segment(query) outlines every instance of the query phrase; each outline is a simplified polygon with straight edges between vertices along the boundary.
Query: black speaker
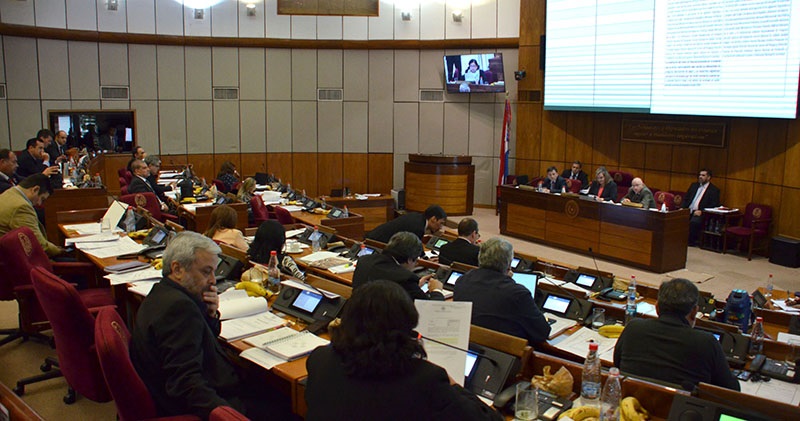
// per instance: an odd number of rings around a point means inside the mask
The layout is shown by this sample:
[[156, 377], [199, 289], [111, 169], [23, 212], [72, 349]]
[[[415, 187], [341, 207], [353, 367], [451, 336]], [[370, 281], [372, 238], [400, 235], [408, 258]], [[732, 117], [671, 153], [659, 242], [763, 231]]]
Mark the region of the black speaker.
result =
[[771, 239], [770, 250], [770, 256], [769, 261], [772, 263], [788, 267], [795, 268], [800, 267], [800, 240], [782, 236], [776, 236]]

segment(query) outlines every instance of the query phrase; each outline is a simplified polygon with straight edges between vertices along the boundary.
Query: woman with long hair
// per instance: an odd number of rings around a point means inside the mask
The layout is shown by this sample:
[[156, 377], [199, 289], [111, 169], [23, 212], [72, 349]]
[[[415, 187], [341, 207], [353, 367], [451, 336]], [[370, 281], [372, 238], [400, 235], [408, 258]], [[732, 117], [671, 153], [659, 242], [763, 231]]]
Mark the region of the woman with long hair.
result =
[[253, 211], [251, 205], [251, 199], [255, 193], [256, 187], [256, 182], [252, 177], [248, 177], [242, 181], [242, 183], [238, 190], [237, 195], [237, 199], [242, 202], [246, 204], [248, 211], [248, 222], [252, 223], [254, 219], [253, 215]]
[[305, 280], [305, 274], [298, 267], [294, 260], [289, 256], [283, 254], [285, 239], [285, 230], [283, 226], [275, 220], [269, 220], [262, 223], [258, 228], [248, 251], [249, 260], [263, 265], [267, 265], [269, 261], [271, 251], [276, 251], [280, 269], [284, 272], [298, 279]]
[[209, 222], [209, 227], [204, 235], [219, 243], [224, 243], [246, 251], [248, 247], [241, 230], [236, 229], [237, 215], [235, 209], [227, 205], [220, 205], [212, 211]]
[[501, 420], [501, 415], [482, 403], [473, 393], [462, 388], [449, 377], [444, 369], [425, 360], [427, 354], [413, 329], [417, 326], [419, 316], [409, 295], [397, 283], [379, 280], [371, 282], [355, 291], [345, 306], [340, 323], [331, 327], [331, 345], [315, 349], [307, 360], [308, 379], [305, 397], [308, 408], [306, 420], [349, 419], [416, 420]]
[[597, 168], [595, 172], [596, 180], [591, 183], [588, 193], [590, 195], [594, 195], [598, 201], [609, 201], [613, 202], [617, 201], [617, 186], [604, 166], [602, 166]]
[[234, 164], [229, 161], [224, 161], [221, 165], [220, 170], [216, 178], [221, 181], [226, 187], [226, 192], [230, 192], [235, 184], [239, 181], [239, 175]]

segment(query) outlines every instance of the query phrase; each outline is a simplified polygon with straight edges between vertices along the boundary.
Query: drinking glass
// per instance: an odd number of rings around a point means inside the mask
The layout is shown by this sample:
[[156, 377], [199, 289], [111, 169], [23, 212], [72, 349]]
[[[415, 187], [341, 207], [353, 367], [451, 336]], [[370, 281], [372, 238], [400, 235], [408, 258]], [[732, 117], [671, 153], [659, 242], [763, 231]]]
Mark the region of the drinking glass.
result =
[[790, 339], [786, 342], [790, 348], [785, 357], [785, 361], [789, 367], [795, 367], [797, 362], [800, 358], [800, 340], [796, 339]]
[[593, 308], [592, 324], [592, 328], [596, 330], [604, 326], [605, 322], [605, 309], [601, 308]]
[[101, 228], [101, 232], [105, 233], [111, 231], [110, 220], [109, 218], [102, 218], [100, 221]]
[[524, 421], [535, 420], [538, 416], [538, 389], [532, 384], [528, 382], [518, 383], [516, 387], [515, 419]]

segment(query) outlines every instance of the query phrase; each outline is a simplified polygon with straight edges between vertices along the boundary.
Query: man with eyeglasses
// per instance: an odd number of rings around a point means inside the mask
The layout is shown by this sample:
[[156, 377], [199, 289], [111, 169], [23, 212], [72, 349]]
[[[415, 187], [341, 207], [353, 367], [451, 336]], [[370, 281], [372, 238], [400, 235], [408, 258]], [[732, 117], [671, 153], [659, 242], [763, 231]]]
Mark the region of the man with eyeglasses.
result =
[[449, 265], [454, 262], [458, 262], [477, 267], [478, 265], [478, 255], [480, 248], [476, 244], [480, 237], [477, 221], [471, 218], [464, 218], [459, 222], [458, 229], [459, 238], [441, 247], [439, 253], [439, 263], [443, 265]]

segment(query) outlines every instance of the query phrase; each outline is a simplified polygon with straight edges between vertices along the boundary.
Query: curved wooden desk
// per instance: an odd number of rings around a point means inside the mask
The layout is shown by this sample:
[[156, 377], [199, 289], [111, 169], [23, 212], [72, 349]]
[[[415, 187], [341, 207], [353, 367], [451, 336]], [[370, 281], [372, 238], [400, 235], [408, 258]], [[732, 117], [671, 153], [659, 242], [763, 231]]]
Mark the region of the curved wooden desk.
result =
[[474, 183], [474, 175], [475, 169], [470, 156], [455, 156], [410, 154], [404, 168], [404, 182], [406, 194], [406, 210], [422, 212], [431, 204], [439, 204], [448, 215], [470, 215], [473, 211]]

